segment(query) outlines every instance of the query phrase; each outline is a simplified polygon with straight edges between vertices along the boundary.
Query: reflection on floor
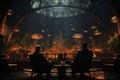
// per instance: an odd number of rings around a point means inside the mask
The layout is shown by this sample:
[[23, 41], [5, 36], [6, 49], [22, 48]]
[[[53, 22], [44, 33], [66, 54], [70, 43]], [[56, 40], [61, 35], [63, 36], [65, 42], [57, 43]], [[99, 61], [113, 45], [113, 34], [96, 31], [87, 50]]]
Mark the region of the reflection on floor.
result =
[[75, 78], [74, 79], [71, 75], [71, 69], [67, 69], [66, 73], [67, 77], [62, 78], [58, 77], [57, 72], [57, 70], [53, 68], [51, 71], [52, 73], [51, 72], [52, 77], [48, 79], [47, 79], [45, 74], [44, 73], [41, 77], [37, 78], [35, 74], [32, 79], [31, 77], [30, 79], [31, 73], [31, 69], [24, 69], [24, 71], [18, 71], [10, 73], [0, 73], [0, 80], [47, 80], [45, 79], [50, 80], [113, 80], [117, 79], [118, 80], [119, 79], [120, 80], [119, 75], [120, 77], [120, 73], [106, 72], [106, 73], [101, 70], [99, 70], [99, 71], [95, 69], [91, 69], [90, 72], [91, 70], [91, 76], [90, 78], [86, 72], [85, 77], [80, 77], [79, 73], [77, 73]]

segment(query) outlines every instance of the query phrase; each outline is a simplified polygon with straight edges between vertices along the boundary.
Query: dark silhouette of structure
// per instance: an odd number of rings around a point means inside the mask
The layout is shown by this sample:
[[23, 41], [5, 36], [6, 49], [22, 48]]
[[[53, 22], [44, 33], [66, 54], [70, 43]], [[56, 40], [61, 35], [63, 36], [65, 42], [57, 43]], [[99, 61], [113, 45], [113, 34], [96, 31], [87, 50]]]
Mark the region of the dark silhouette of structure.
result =
[[[3, 50], [5, 45], [4, 42], [4, 36], [0, 34], [0, 54], [3, 54]], [[5, 55], [5, 52], [4, 53]]]
[[4, 41], [4, 37], [1, 33], [0, 36], [0, 64], [1, 68], [0, 69], [0, 73], [2, 71], [6, 71], [8, 67], [8, 65], [5, 53], [4, 48], [5, 48]]
[[83, 74], [85, 73], [89, 73], [89, 77], [90, 75], [91, 77], [90, 72], [89, 70], [91, 66], [91, 61], [93, 56], [93, 52], [87, 49], [87, 45], [88, 44], [84, 43], [82, 45], [82, 50], [78, 51], [77, 55], [76, 56], [73, 61], [72, 68], [72, 74], [75, 78], [75, 73], [80, 73], [81, 76], [85, 75]]
[[63, 54], [60, 52], [58, 55], [58, 61], [62, 61], [64, 58]]
[[66, 54], [66, 52], [62, 55], [64, 55], [64, 60], [66, 61], [67, 52]]
[[114, 69], [116, 72], [120, 72], [120, 54], [117, 54], [115, 59], [114, 60], [114, 66], [113, 64], [114, 68]]
[[49, 61], [48, 61], [42, 53], [41, 51], [40, 53], [41, 47], [40, 46], [36, 46], [35, 48], [35, 52], [33, 54], [29, 55], [31, 65], [32, 69], [32, 72], [31, 77], [32, 77], [34, 73], [38, 73], [37, 74], [39, 77], [42, 73], [46, 73], [48, 78], [49, 77], [50, 77], [51, 68], [50, 65]]

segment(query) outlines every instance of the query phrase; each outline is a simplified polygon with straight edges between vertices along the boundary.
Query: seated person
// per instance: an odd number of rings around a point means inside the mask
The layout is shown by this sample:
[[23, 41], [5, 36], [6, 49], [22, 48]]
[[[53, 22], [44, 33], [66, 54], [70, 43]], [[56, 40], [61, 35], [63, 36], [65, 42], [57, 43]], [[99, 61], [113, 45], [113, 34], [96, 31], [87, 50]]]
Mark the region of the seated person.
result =
[[32, 68], [33, 72], [38, 73], [40, 75], [43, 73], [47, 73], [47, 78], [48, 76], [49, 78], [51, 69], [49, 61], [45, 58], [42, 52], [39, 51], [41, 51], [41, 47], [39, 45], [35, 47], [35, 52], [33, 54], [29, 55], [30, 61]]
[[60, 52], [58, 55], [58, 60], [61, 61], [64, 59], [63, 56], [64, 55]]
[[[82, 45], [82, 50], [78, 51], [78, 54], [77, 52], [76, 56], [73, 61], [73, 64], [71, 65], [72, 69], [72, 75], [75, 76], [75, 73], [78, 72], [79, 72], [81, 76], [84, 75], [85, 72], [87, 72], [88, 74], [91, 63], [91, 61], [93, 56], [93, 52], [87, 49], [87, 45], [88, 44], [84, 43]], [[90, 73], [89, 74], [90, 76]]]

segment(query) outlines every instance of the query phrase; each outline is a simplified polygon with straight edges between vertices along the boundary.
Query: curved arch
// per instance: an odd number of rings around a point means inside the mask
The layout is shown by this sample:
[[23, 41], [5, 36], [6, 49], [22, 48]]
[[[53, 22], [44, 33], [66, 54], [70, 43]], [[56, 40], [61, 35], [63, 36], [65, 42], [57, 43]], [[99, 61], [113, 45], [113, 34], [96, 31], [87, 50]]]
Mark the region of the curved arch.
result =
[[[82, 10], [92, 15], [101, 21], [104, 25], [105, 27], [106, 25], [105, 24], [99, 16], [91, 12], [86, 9], [84, 9], [79, 7], [68, 5], [70, 6], [66, 5], [56, 5], [52, 6], [49, 6], [41, 7], [37, 9], [35, 9], [27, 14], [22, 16], [21, 18], [20, 16], [20, 20], [19, 18], [16, 23], [12, 28], [7, 39], [7, 44], [8, 44], [14, 31], [14, 27], [15, 29], [19, 23], [25, 18], [34, 12], [41, 9], [53, 7], [70, 7]], [[105, 29], [108, 35], [110, 35], [107, 29]]]

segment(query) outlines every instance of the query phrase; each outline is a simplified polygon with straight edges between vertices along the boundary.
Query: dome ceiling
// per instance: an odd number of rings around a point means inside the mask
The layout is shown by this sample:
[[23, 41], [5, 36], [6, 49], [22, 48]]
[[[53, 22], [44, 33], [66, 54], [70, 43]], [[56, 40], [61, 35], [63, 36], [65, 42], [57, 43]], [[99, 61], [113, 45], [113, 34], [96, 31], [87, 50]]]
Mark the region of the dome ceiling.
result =
[[[89, 8], [91, 4], [91, 1], [89, 0], [32, 0], [31, 3], [31, 5], [33, 9], [38, 9], [40, 10], [35, 11], [37, 12], [36, 13], [45, 15], [51, 17], [57, 17], [55, 18], [66, 17], [77, 16], [77, 15], [85, 13], [83, 12], [85, 11], [81, 9], [84, 9]], [[40, 9], [39, 8], [42, 8]]]

